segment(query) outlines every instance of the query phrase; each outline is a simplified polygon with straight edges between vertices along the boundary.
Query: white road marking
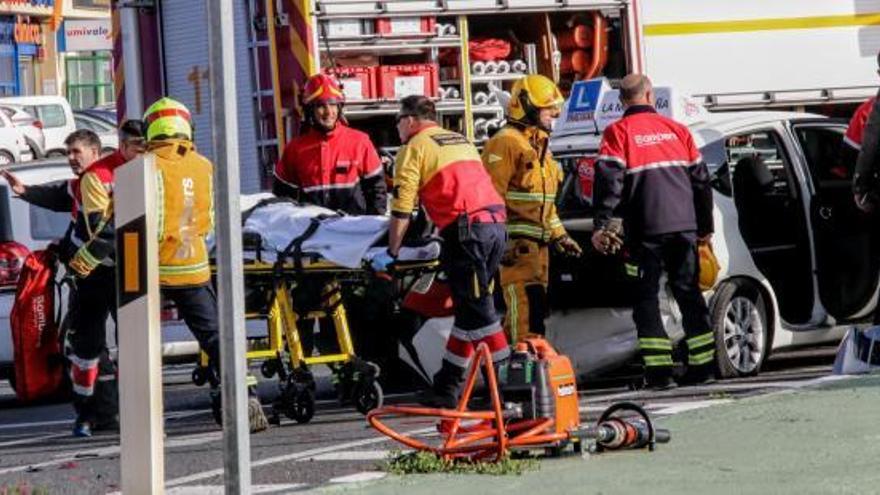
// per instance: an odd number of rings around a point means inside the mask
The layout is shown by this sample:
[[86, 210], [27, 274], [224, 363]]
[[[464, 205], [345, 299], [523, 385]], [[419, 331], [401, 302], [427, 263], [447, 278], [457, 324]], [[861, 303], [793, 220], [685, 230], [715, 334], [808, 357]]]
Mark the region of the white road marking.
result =
[[733, 402], [733, 399], [717, 399], [715, 400], [693, 401], [680, 403], [659, 408], [660, 409], [654, 408], [649, 404], [647, 409], [651, 410], [652, 414], [660, 416], [671, 415], [677, 414], [682, 412], [696, 410], [717, 405]]
[[[225, 487], [220, 485], [191, 485], [187, 486], [175, 487], [165, 491], [166, 495], [224, 495], [225, 491]], [[302, 489], [309, 485], [299, 483], [294, 483], [290, 484], [279, 484], [251, 485], [249, 494], [261, 494], [265, 495], [283, 493], [287, 493], [290, 491]]]
[[[349, 449], [391, 441], [388, 437], [375, 437], [360, 440], [342, 443], [336, 445], [312, 449], [294, 453], [262, 459], [251, 463], [252, 469], [258, 467], [270, 465], [290, 461], [294, 461], [326, 453], [342, 451]], [[165, 487], [173, 487], [207, 479], [222, 475], [224, 471], [220, 468], [201, 472], [166, 481]], [[404, 435], [419, 435], [437, 431], [435, 427], [431, 427], [404, 432]]]
[[350, 475], [333, 478], [327, 482], [332, 483], [341, 484], [346, 483], [356, 483], [380, 480], [386, 477], [387, 473], [379, 471], [367, 471]]
[[6, 447], [20, 445], [25, 445], [31, 443], [36, 443], [47, 440], [57, 438], [67, 437], [70, 434], [66, 433], [57, 433], [55, 434], [45, 435], [34, 437], [30, 437], [17, 440], [0, 443], [0, 447]]
[[[0, 430], [24, 429], [60, 425], [72, 425], [74, 421], [74, 416], [67, 419], [32, 422], [25, 422], [0, 425]], [[201, 410], [179, 411], [170, 412], [164, 415], [166, 420], [177, 420], [189, 417], [210, 413], [211, 409], [203, 409]]]
[[339, 452], [331, 452], [301, 459], [297, 462], [318, 461], [360, 461], [383, 460], [388, 458], [390, 451], [386, 450], [350, 450]]

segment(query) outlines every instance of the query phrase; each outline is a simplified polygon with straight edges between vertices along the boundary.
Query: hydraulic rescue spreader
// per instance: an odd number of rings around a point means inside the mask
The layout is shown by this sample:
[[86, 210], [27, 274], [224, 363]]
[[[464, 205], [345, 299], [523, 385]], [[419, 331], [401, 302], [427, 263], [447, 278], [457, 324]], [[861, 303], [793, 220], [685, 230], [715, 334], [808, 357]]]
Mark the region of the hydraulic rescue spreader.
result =
[[[574, 371], [567, 357], [556, 352], [546, 340], [536, 338], [523, 341], [517, 345], [509, 361], [500, 367], [496, 376], [488, 346], [479, 345], [469, 368], [465, 385], [457, 408], [453, 410], [404, 405], [383, 407], [370, 412], [366, 418], [375, 429], [410, 448], [432, 452], [447, 459], [500, 460], [513, 451], [531, 451], [542, 448], [551, 455], [559, 455], [570, 446], [574, 452], [581, 452], [585, 443], [589, 443], [594, 451], [642, 448], [653, 450], [656, 444], [670, 441], [669, 430], [657, 429], [648, 415], [641, 407], [631, 403], [615, 404], [606, 410], [595, 425], [581, 425]], [[383, 421], [393, 416], [437, 417], [441, 441], [438, 445], [395, 431]], [[481, 371], [487, 384], [491, 406], [490, 410], [469, 410], [468, 406], [477, 378]]]

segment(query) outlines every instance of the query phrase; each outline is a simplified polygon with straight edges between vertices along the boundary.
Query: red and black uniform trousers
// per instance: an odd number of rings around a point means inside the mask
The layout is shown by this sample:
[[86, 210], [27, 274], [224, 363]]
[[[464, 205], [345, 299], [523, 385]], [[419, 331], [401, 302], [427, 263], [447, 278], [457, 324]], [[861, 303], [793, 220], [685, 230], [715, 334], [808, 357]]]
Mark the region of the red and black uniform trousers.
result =
[[434, 391], [441, 395], [456, 396], [464, 377], [464, 373], [474, 356], [476, 347], [484, 341], [488, 346], [496, 365], [509, 357], [510, 350], [494, 300], [494, 293], [498, 271], [507, 241], [504, 207], [499, 205], [486, 208], [468, 215], [460, 215], [457, 220], [439, 232], [444, 242], [441, 263], [450, 285], [454, 307], [454, 322], [447, 344], [441, 368], [434, 376]]

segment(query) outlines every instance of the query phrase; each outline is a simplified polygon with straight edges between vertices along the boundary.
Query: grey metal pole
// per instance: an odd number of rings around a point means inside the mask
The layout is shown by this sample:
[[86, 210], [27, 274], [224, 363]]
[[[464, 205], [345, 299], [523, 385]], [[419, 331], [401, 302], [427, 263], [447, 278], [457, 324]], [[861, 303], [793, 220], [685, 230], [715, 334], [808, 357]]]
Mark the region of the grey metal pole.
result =
[[141, 119], [144, 109], [144, 97], [142, 71], [142, 63], [140, 49], [140, 34], [137, 7], [129, 5], [130, 2], [121, 2], [118, 6], [120, 18], [120, 28], [122, 39], [122, 58], [124, 62], [125, 110], [126, 119]]
[[215, 183], [214, 200], [216, 215], [215, 225], [218, 298], [221, 347], [222, 399], [224, 430], [225, 485], [227, 494], [245, 494], [250, 492], [251, 479], [246, 377], [247, 373], [244, 310], [241, 222], [239, 199], [240, 190], [234, 49], [233, 0], [207, 0], [209, 36], [212, 124], [215, 164]]

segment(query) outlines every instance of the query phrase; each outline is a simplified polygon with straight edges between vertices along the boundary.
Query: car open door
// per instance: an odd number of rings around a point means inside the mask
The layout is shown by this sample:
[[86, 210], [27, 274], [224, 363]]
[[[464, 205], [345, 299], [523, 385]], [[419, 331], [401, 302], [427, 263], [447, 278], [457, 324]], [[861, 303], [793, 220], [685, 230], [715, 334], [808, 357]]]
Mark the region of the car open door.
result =
[[848, 163], [842, 150], [845, 125], [841, 122], [822, 120], [805, 120], [791, 124], [791, 128], [807, 165], [813, 184], [813, 195], [810, 206], [810, 211], [816, 257], [816, 267], [820, 299], [827, 311], [838, 320], [853, 320], [867, 315], [876, 303], [874, 299], [880, 280], [880, 246], [876, 219], [860, 211], [855, 205], [852, 192], [852, 174], [856, 164]]

